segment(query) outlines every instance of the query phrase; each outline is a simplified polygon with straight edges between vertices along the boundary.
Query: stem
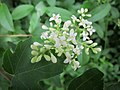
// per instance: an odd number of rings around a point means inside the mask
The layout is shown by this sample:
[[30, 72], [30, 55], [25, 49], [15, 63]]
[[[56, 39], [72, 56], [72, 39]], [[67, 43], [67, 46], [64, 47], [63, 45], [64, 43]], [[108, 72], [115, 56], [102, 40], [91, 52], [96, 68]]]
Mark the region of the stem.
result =
[[6, 72], [5, 73], [4, 69], [0, 68], [0, 75], [8, 81], [10, 82], [11, 85], [11, 82], [12, 76]]
[[0, 37], [31, 37], [33, 35], [29, 34], [19, 34], [15, 35], [0, 35]]

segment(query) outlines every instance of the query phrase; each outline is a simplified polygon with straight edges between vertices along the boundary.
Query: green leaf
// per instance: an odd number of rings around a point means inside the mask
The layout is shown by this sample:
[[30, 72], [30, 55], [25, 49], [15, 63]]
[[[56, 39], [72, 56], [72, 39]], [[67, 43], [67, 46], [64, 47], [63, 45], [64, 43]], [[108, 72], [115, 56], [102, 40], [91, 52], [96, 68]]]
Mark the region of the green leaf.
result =
[[97, 33], [99, 37], [103, 39], [104, 38], [104, 34], [103, 29], [99, 24], [94, 23], [93, 26], [95, 28]]
[[92, 17], [88, 19], [93, 22], [94, 22], [98, 21], [103, 18], [107, 15], [108, 15], [108, 14], [111, 9], [111, 6], [108, 2], [107, 4], [103, 4], [99, 6], [93, 10], [92, 9], [91, 15], [92, 13]]
[[43, 15], [46, 11], [46, 7], [44, 3], [45, 2], [40, 1], [35, 7], [36, 12], [37, 10], [37, 15], [38, 17]]
[[10, 31], [14, 31], [14, 29], [12, 17], [9, 11], [7, 6], [5, 4], [1, 4], [0, 2], [0, 13], [1, 11], [0, 16], [0, 24], [6, 29]]
[[71, 18], [72, 14], [72, 13], [65, 9], [57, 7], [48, 7], [46, 13], [50, 16], [52, 16], [53, 13], [58, 14], [60, 14], [63, 21], [69, 20]]
[[33, 13], [31, 18], [30, 21], [29, 31], [30, 33], [34, 32], [34, 31], [38, 25], [39, 23], [39, 16], [38, 18], [37, 13]]
[[105, 90], [120, 90], [120, 82], [113, 84], [107, 87]]
[[55, 64], [51, 63], [53, 62], [48, 62], [44, 59], [43, 58], [40, 62], [33, 64], [31, 62], [31, 51], [30, 46], [32, 42], [31, 43], [31, 39], [29, 39], [23, 42], [20, 42], [17, 46], [17, 47], [14, 53], [11, 53], [10, 50], [7, 50], [4, 55], [3, 62], [3, 66], [5, 70], [9, 73], [14, 75], [12, 81], [12, 86], [13, 90], [40, 90], [40, 86], [39, 86], [38, 82], [44, 79], [46, 79], [52, 77], [61, 73], [63, 69], [63, 64], [61, 64], [61, 62], [58, 62], [62, 60], [62, 59], [63, 58], [59, 58], [57, 59], [61, 59], [61, 60], [57, 60], [59, 61]]
[[13, 10], [12, 15], [12, 16], [14, 20], [18, 20], [30, 14], [30, 12], [35, 8], [31, 5], [30, 5], [24, 4], [26, 5], [20, 5]]
[[103, 90], [103, 73], [98, 70], [99, 69], [94, 68], [92, 69], [91, 69], [87, 71], [80, 76], [76, 78], [72, 81], [71, 82], [68, 88], [68, 90]]
[[118, 9], [114, 7], [112, 7], [111, 10], [112, 18], [118, 18], [120, 14]]
[[78, 61], [79, 60], [81, 65], [83, 66], [87, 64], [88, 64], [90, 56], [89, 58], [89, 54], [88, 56], [85, 52], [85, 50], [82, 50], [82, 55], [81, 53], [78, 57]]
[[51, 6], [55, 6], [56, 2], [56, 0], [46, 0], [49, 5]]
[[6, 80], [1, 76], [0, 77], [0, 90], [8, 90], [9, 86], [9, 82]]

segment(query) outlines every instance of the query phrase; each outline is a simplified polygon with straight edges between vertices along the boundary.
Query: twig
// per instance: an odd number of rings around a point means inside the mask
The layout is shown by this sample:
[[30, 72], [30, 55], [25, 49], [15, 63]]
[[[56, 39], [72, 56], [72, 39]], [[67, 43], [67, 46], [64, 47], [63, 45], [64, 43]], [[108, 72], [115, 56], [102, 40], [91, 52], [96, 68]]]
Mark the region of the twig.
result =
[[0, 68], [0, 75], [8, 81], [10, 82], [11, 85], [11, 83], [12, 75], [11, 75], [6, 72], [5, 72], [3, 68]]
[[15, 35], [0, 35], [0, 37], [31, 37], [33, 35], [29, 34], [19, 34]]

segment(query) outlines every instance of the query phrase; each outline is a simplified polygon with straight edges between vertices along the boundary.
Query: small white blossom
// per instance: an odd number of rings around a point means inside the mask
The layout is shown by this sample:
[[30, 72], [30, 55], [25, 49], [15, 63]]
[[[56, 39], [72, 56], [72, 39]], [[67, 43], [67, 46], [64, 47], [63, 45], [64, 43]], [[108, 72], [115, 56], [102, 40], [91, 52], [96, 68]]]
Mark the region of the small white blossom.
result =
[[77, 44], [76, 40], [75, 36], [76, 38], [77, 33], [74, 32], [74, 29], [72, 29], [70, 30], [69, 39], [68, 37], [67, 41], [71, 41], [75, 44]]
[[41, 36], [41, 39], [47, 39], [48, 37], [48, 32], [43, 32]]
[[65, 30], [69, 30], [69, 28], [67, 28], [71, 25], [71, 21], [69, 20], [65, 22], [62, 29]]
[[87, 30], [90, 34], [90, 36], [95, 32], [95, 28], [94, 30], [92, 26], [91, 28], [87, 28]]
[[57, 15], [53, 14], [51, 18], [50, 17], [49, 21], [54, 21], [59, 24], [61, 23], [61, 18], [59, 17], [61, 17], [58, 13]]
[[83, 37], [83, 41], [87, 41], [86, 40], [91, 38], [88, 37], [88, 33], [84, 31], [83, 31], [82, 35]]
[[77, 61], [73, 60], [73, 67], [74, 71], [79, 68], [80, 68], [80, 63]]
[[78, 55], [80, 54], [80, 49], [77, 45], [76, 48], [73, 49], [74, 53]]
[[77, 21], [78, 22], [81, 20], [77, 19], [78, 18], [74, 15], [72, 15], [71, 20], [72, 18], [73, 22]]
[[66, 59], [65, 58], [64, 63], [71, 63], [72, 56], [71, 56], [69, 52], [67, 52], [65, 53]]

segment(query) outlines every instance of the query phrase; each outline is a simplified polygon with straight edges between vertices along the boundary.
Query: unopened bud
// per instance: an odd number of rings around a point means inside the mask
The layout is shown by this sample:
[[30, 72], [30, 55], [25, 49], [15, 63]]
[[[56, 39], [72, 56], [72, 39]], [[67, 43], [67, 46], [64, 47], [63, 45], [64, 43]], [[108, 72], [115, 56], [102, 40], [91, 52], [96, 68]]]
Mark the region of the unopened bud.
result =
[[50, 61], [50, 56], [46, 55], [44, 55], [44, 58], [48, 61]]
[[53, 63], [57, 63], [57, 59], [51, 52], [51, 60]]
[[36, 56], [31, 59], [31, 63], [35, 63], [37, 59], [37, 56]]
[[42, 55], [38, 56], [38, 57], [36, 61], [37, 62], [41, 61]]
[[36, 51], [32, 51], [31, 54], [35, 56], [39, 55], [38, 54], [38, 52]]

